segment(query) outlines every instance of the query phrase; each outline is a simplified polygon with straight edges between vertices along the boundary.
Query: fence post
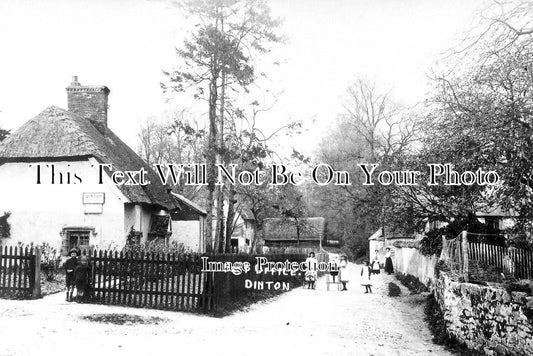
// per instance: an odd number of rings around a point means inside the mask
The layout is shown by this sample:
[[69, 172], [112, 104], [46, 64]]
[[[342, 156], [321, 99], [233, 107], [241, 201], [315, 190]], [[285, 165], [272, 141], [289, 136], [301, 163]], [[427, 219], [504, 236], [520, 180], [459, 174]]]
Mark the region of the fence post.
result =
[[445, 235], [443, 235], [441, 236], [442, 240], [442, 247], [440, 257], [439, 259], [447, 262], [449, 256], [448, 251], [448, 247], [446, 243], [446, 239]]
[[462, 237], [461, 241], [462, 245], [463, 263], [463, 273], [465, 282], [469, 282], [469, 267], [468, 248], [468, 244], [467, 231], [462, 231]]
[[37, 247], [34, 250], [34, 254], [33, 260], [35, 261], [33, 266], [34, 270], [33, 272], [34, 280], [32, 294], [32, 298], [39, 298], [41, 294], [40, 275], [40, 266], [41, 254], [40, 249], [41, 248]]

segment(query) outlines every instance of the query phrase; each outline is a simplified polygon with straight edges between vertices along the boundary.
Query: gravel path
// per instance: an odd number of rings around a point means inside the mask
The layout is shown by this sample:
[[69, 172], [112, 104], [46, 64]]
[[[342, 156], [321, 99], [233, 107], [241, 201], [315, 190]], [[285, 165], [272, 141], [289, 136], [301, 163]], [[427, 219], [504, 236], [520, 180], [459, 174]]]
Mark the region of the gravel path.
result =
[[[52, 295], [36, 301], [20, 301], [0, 300], [0, 356], [19, 355], [152, 355], [156, 354], [175, 355], [187, 350], [193, 355], [377, 355], [452, 355], [441, 347], [432, 343], [430, 334], [423, 320], [423, 296], [387, 297], [386, 283], [394, 279], [389, 276], [381, 275], [373, 279], [374, 294], [364, 294], [356, 278], [349, 285], [349, 292], [326, 291], [325, 277], [319, 279], [316, 291], [299, 288], [267, 302], [257, 304], [246, 310], [221, 319], [191, 314], [108, 306], [65, 303], [63, 293]], [[139, 319], [158, 322], [158, 324], [133, 324], [117, 325], [92, 321], [83, 318], [91, 315], [108, 313], [128, 314]], [[350, 264], [351, 276], [355, 278], [361, 267]]]

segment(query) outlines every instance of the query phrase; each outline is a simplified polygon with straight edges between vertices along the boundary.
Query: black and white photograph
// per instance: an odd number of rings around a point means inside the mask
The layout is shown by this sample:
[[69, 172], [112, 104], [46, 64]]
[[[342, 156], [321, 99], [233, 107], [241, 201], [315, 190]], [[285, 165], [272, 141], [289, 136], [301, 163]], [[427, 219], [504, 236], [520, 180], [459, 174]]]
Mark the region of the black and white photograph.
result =
[[190, 355], [225, 356], [307, 355], [360, 356], [418, 355], [533, 356], [533, 0], [0, 0], [0, 356]]

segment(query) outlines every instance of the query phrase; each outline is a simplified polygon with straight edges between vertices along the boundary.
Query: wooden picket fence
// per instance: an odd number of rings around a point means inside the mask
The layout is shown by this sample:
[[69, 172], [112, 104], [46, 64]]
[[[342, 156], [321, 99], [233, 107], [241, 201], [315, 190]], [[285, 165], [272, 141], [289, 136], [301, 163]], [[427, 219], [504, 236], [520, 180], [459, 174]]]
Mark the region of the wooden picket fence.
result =
[[469, 259], [478, 261], [506, 272], [513, 275], [517, 278], [522, 279], [533, 279], [533, 251], [529, 250], [514, 248], [508, 248], [501, 246], [483, 243], [468, 243], [468, 255]]
[[[245, 290], [244, 281], [230, 273], [210, 272], [202, 272], [202, 257], [209, 257], [211, 261], [243, 261], [252, 259], [253, 255], [244, 255], [234, 254], [209, 256], [198, 254], [187, 254], [183, 255], [167, 253], [135, 253], [98, 250], [87, 253], [91, 269], [91, 275], [89, 301], [94, 303], [182, 311], [207, 312], [213, 312], [225, 307], [229, 300], [225, 297], [229, 295], [237, 297]], [[271, 260], [279, 261], [290, 260], [303, 261], [306, 256], [300, 255], [296, 258], [291, 255], [263, 255]]]
[[40, 296], [40, 253], [38, 249], [16, 247], [10, 246], [0, 247], [0, 298], [19, 298], [21, 299], [36, 298]]
[[91, 266], [91, 291], [90, 298], [94, 303], [186, 311], [199, 310], [209, 311], [213, 309], [213, 292], [211, 286], [208, 282], [210, 275], [201, 272], [201, 261], [199, 255], [185, 255], [149, 253], [131, 253], [104, 251], [100, 250], [89, 253], [89, 259]]

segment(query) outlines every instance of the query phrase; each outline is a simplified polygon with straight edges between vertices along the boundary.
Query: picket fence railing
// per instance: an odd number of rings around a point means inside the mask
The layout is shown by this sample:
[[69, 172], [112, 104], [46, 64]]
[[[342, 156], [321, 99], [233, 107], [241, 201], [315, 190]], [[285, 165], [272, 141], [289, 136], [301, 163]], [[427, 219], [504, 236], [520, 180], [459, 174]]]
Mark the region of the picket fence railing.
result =
[[479, 242], [468, 242], [468, 233], [464, 232], [452, 240], [443, 238], [443, 246], [440, 259], [446, 261], [450, 268], [464, 275], [468, 279], [470, 261], [476, 261], [481, 263], [486, 266], [491, 266], [516, 278], [521, 279], [533, 279], [533, 251], [511, 247], [507, 247]]
[[[89, 301], [95, 303], [182, 311], [213, 312], [224, 308], [227, 304], [235, 302], [249, 294], [251, 290], [245, 287], [244, 278], [248, 278], [253, 282], [257, 280], [269, 279], [268, 276], [253, 274], [236, 276], [231, 273], [211, 272], [203, 272], [202, 267], [202, 257], [209, 257], [210, 261], [231, 262], [250, 262], [253, 266], [256, 255], [239, 254], [216, 255], [156, 253], [135, 253], [98, 250], [87, 253], [91, 270]], [[305, 255], [284, 255], [261, 255], [272, 261], [283, 261], [287, 260], [299, 262], [305, 260]], [[292, 280], [295, 285], [300, 283], [286, 276], [271, 276], [270, 279], [277, 281]]]
[[533, 251], [515, 248], [509, 248], [501, 246], [483, 243], [468, 243], [468, 253], [469, 259], [481, 262], [486, 265], [495, 267], [519, 279], [533, 279]]
[[21, 299], [36, 298], [40, 296], [40, 253], [38, 249], [7, 246], [0, 247], [0, 298], [21, 298]]

